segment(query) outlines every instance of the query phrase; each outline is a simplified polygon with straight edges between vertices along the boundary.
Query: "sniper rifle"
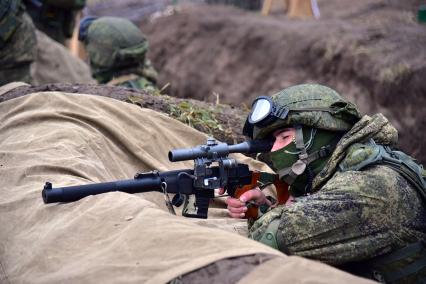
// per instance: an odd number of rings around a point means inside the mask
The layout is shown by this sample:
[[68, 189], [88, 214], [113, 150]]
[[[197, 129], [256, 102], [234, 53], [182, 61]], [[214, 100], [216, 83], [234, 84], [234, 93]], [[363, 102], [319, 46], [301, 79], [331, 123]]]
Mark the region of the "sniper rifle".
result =
[[[168, 157], [171, 162], [194, 160], [194, 169], [185, 169], [161, 172], [153, 171], [142, 173], [137, 173], [133, 179], [121, 180], [109, 182], [55, 188], [47, 181], [42, 192], [43, 203], [66, 202], [72, 202], [88, 196], [115, 191], [134, 193], [156, 191], [164, 193], [166, 197], [166, 203], [170, 211], [174, 212], [173, 205], [178, 207], [184, 204], [182, 215], [186, 217], [197, 218], [207, 218], [210, 199], [215, 198], [214, 189], [223, 188], [228, 195], [237, 198], [243, 193], [259, 185], [275, 184], [277, 191], [279, 203], [284, 203], [288, 198], [287, 186], [280, 182], [277, 175], [249, 170], [248, 165], [239, 163], [228, 155], [232, 153], [252, 153], [269, 152], [273, 143], [269, 140], [259, 140], [247, 141], [239, 144], [229, 145], [225, 143], [218, 143], [214, 138], [209, 138], [206, 144], [191, 148], [170, 150]], [[256, 206], [250, 206], [246, 214], [246, 218], [256, 218], [258, 210]], [[167, 193], [175, 194], [171, 202]]]

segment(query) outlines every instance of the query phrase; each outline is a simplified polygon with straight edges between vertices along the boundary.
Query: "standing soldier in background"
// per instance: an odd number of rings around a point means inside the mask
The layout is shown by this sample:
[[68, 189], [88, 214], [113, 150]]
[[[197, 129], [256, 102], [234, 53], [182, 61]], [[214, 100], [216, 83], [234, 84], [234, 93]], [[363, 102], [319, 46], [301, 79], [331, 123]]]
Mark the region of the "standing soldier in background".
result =
[[83, 42], [86, 48], [92, 75], [99, 83], [113, 85], [122, 86], [137, 89], [149, 89], [156, 90], [157, 73], [146, 56], [148, 49], [148, 42], [138, 27], [128, 20], [114, 17], [102, 17], [100, 18], [88, 17], [81, 21], [79, 32], [79, 40]]
[[31, 83], [30, 66], [34, 60], [36, 55], [36, 38], [34, 26], [30, 18], [25, 12], [25, 8], [21, 1], [13, 0], [1, 0], [0, 3], [0, 85], [15, 81], [19, 81]]
[[27, 7], [28, 12], [32, 18], [37, 28], [45, 33], [51, 38], [64, 45], [67, 39], [71, 38], [75, 24], [76, 15], [78, 11], [84, 8], [86, 1], [84, 0], [24, 0]]

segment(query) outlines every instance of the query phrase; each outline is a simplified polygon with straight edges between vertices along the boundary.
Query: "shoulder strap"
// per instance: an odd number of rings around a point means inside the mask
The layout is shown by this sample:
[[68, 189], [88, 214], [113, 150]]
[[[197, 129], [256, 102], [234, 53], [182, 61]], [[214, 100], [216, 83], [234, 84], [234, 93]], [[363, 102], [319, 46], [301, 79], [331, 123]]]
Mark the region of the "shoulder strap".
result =
[[392, 150], [389, 146], [377, 145], [371, 138], [368, 143], [362, 144], [355, 144], [350, 148], [346, 157], [339, 165], [339, 170], [344, 171], [355, 170], [353, 171], [361, 170], [369, 166], [378, 165], [386, 166], [398, 172], [415, 187], [421, 196], [424, 202], [426, 202], [426, 173], [422, 165], [418, 164], [412, 157], [400, 151]]
[[418, 191], [423, 199], [424, 202], [426, 202], [426, 174], [424, 170], [422, 165], [418, 164], [412, 157], [400, 151], [394, 151], [389, 148], [391, 147], [384, 146], [380, 146], [384, 148], [384, 152], [381, 159], [378, 163], [389, 167], [393, 169], [399, 173], [411, 183]]

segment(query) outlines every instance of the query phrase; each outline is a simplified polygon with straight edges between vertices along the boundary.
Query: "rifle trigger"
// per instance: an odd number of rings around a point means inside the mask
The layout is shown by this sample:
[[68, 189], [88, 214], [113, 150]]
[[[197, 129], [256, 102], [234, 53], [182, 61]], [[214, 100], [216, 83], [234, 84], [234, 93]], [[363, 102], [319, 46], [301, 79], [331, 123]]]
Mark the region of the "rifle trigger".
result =
[[172, 205], [178, 207], [179, 207], [184, 203], [185, 199], [185, 198], [182, 193], [177, 193], [172, 199]]
[[170, 200], [167, 190], [167, 183], [163, 181], [161, 184], [161, 188], [164, 194], [165, 198], [166, 205], [168, 209], [171, 214], [176, 215], [176, 213], [174, 209], [171, 201]]

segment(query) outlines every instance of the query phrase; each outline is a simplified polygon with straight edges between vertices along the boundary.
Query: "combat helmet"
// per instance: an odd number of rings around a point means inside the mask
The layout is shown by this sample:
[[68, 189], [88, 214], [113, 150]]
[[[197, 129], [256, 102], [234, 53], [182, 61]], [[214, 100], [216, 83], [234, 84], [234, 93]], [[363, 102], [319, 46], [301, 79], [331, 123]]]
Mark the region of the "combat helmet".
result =
[[296, 133], [292, 143], [282, 149], [269, 154], [266, 160], [270, 161], [272, 167], [286, 183], [293, 185], [293, 194], [298, 195], [310, 192], [313, 176], [321, 170], [342, 135], [347, 131], [362, 117], [355, 105], [345, 100], [335, 91], [328, 87], [317, 84], [303, 84], [287, 88], [269, 97], [263, 96], [256, 98], [253, 103], [252, 109], [247, 118], [243, 131], [245, 135], [252, 139], [264, 139], [272, 136], [275, 131], [282, 128], [296, 128]]
[[86, 50], [88, 54], [93, 75], [96, 78], [100, 76], [107, 77], [97, 81], [107, 81], [112, 78], [112, 73], [122, 70], [136, 67], [143, 66], [145, 60], [145, 56], [148, 49], [148, 42], [143, 34], [138, 27], [126, 19], [114, 17], [107, 17], [95, 18], [91, 17], [82, 20], [80, 24], [79, 38], [86, 46]]

